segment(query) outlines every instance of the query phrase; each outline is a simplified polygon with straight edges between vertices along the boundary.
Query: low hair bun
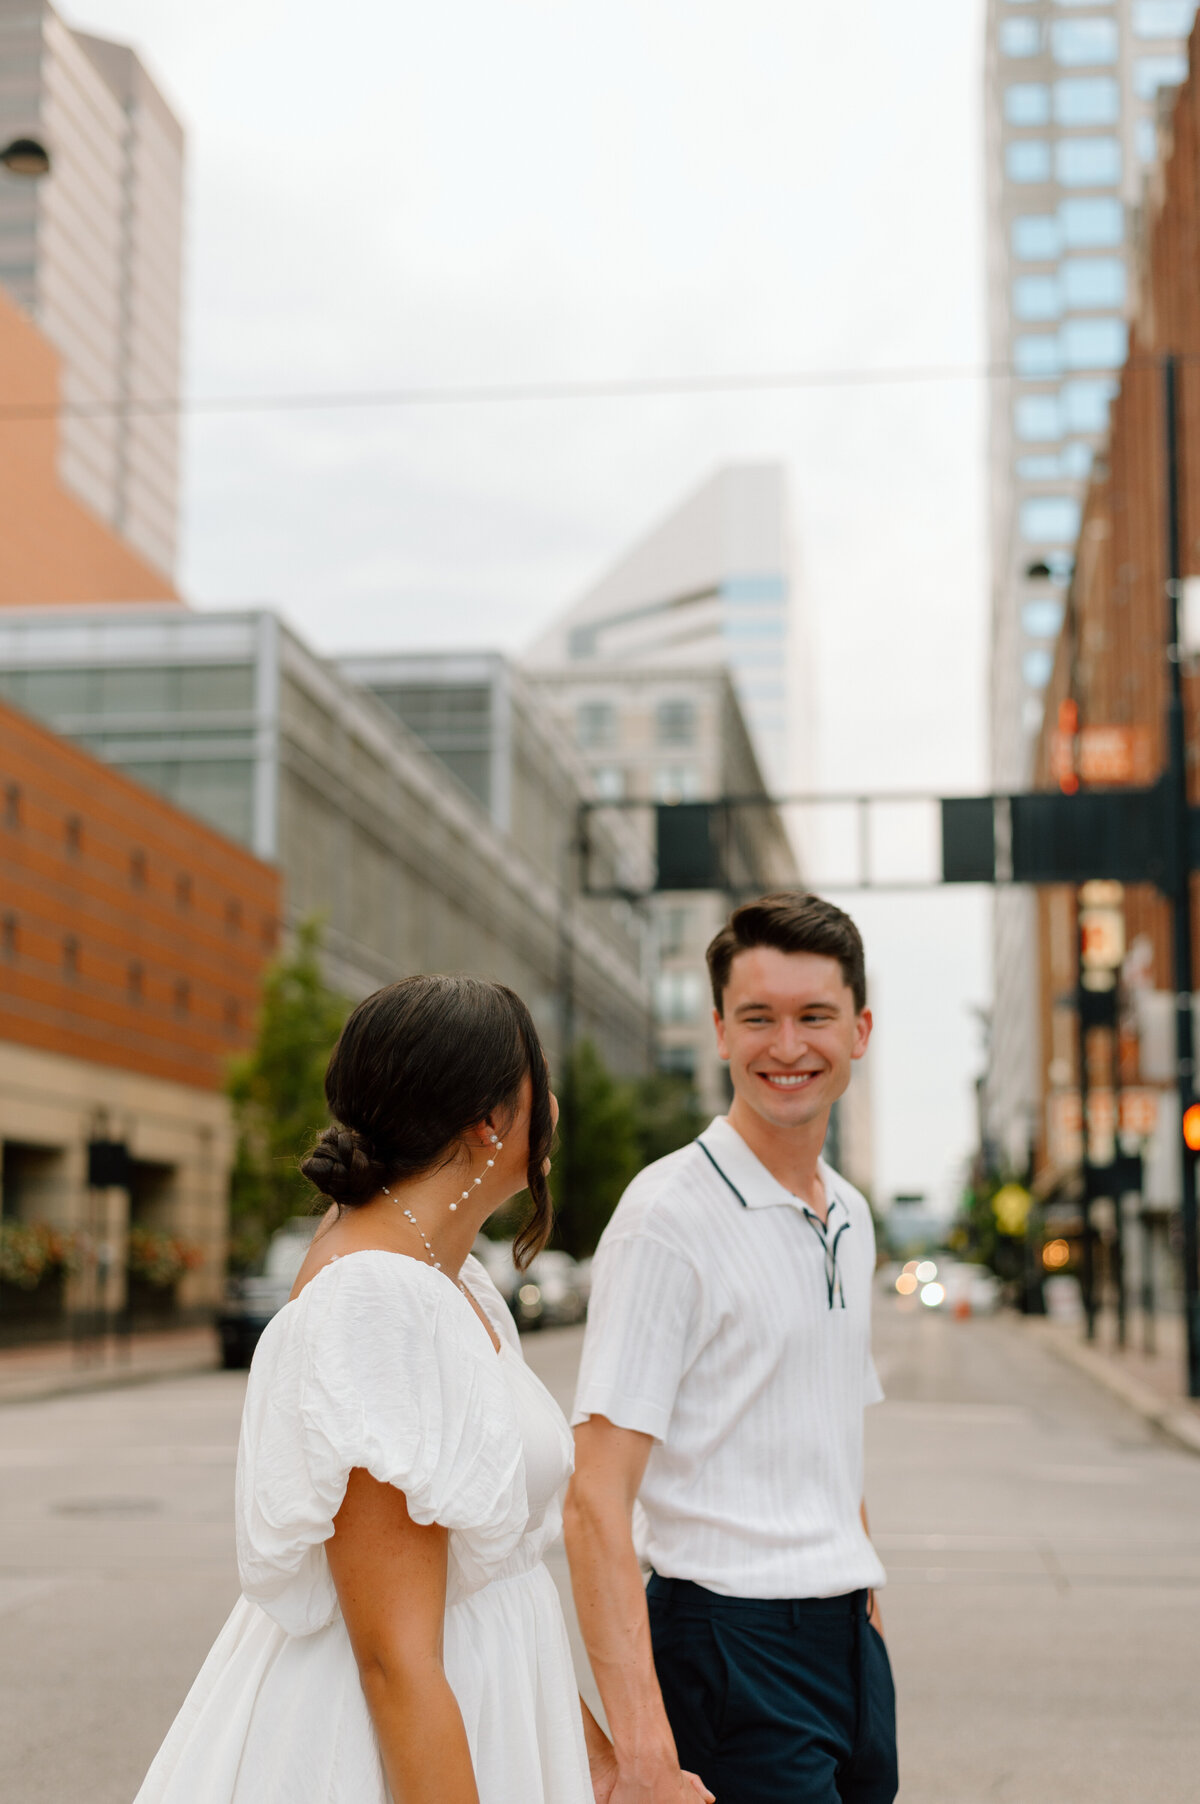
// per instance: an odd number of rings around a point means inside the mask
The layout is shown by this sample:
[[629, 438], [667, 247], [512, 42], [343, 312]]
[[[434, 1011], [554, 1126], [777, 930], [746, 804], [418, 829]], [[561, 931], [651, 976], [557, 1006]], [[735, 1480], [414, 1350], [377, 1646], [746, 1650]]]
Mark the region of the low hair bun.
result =
[[300, 1164], [300, 1171], [320, 1192], [338, 1204], [353, 1206], [367, 1201], [378, 1192], [388, 1176], [387, 1169], [364, 1136], [355, 1130], [333, 1125], [322, 1132], [312, 1149]]

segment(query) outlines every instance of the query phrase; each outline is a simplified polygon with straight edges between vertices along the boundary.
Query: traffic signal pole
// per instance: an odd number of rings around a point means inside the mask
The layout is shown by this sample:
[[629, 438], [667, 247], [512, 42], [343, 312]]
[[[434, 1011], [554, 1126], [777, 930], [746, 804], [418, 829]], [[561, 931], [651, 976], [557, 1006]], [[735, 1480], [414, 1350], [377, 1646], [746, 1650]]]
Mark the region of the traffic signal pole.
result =
[[1173, 974], [1176, 1008], [1176, 1071], [1181, 1124], [1182, 1189], [1181, 1206], [1187, 1387], [1190, 1397], [1200, 1397], [1200, 1226], [1197, 1209], [1197, 1152], [1190, 1147], [1182, 1131], [1183, 1118], [1196, 1099], [1192, 999], [1193, 992], [1191, 899], [1186, 735], [1182, 687], [1180, 607], [1182, 581], [1178, 369], [1175, 356], [1168, 353], [1163, 362], [1163, 404], [1165, 429], [1167, 525], [1167, 619], [1168, 699], [1166, 715], [1170, 885], [1173, 941]]

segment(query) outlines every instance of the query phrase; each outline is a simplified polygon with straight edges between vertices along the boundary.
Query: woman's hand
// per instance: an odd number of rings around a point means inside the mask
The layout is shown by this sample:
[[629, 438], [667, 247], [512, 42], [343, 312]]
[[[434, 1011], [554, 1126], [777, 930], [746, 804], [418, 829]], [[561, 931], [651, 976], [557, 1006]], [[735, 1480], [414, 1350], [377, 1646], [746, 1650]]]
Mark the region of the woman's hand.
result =
[[618, 1774], [617, 1762], [611, 1746], [606, 1739], [604, 1748], [593, 1752], [589, 1749], [589, 1771], [596, 1804], [607, 1804], [616, 1785]]

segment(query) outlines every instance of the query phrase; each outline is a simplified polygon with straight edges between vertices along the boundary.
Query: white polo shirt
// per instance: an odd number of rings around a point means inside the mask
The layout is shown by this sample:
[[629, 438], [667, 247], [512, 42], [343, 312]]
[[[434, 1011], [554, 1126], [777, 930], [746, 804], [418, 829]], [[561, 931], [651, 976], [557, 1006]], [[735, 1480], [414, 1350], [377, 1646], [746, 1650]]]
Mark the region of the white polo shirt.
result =
[[726, 1596], [797, 1599], [837, 1595], [882, 1584], [886, 1576], [861, 1524], [864, 1406], [883, 1398], [870, 1353], [870, 1312], [875, 1253], [871, 1214], [863, 1197], [822, 1161], [820, 1167], [830, 1208], [827, 1226], [770, 1174], [724, 1117], [716, 1118], [697, 1141], [646, 1168], [628, 1187], [602, 1237], [595, 1259], [592, 1292], [573, 1422], [595, 1415], [654, 1437], [633, 1525], [639, 1556], [662, 1576], [688, 1579]]

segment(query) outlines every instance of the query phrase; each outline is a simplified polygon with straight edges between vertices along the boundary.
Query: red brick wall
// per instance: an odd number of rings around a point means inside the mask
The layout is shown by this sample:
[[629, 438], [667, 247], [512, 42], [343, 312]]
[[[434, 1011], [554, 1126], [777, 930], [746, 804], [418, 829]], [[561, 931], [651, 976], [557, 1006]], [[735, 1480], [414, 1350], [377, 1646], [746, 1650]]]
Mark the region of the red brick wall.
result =
[[280, 873], [238, 845], [7, 705], [0, 704], [0, 1038], [203, 1088], [219, 1088], [230, 1056], [246, 1048], [252, 1034], [262, 972], [274, 946], [281, 905]]

